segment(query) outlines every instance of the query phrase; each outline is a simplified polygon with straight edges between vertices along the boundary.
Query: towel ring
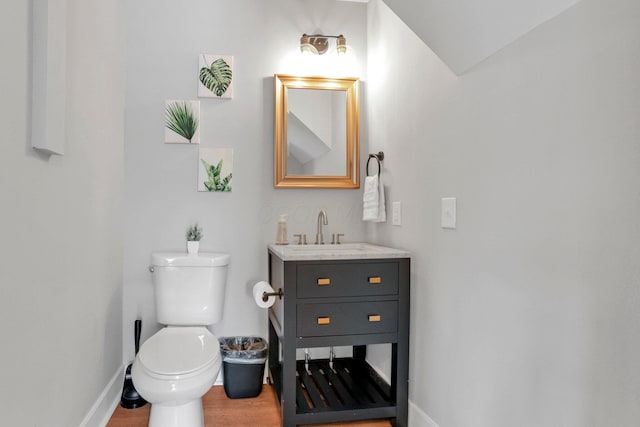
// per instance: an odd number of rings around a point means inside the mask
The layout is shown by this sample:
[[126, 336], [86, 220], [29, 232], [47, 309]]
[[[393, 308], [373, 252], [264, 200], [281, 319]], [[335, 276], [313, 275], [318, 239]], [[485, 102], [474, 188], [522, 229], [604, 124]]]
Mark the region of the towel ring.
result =
[[366, 165], [366, 176], [369, 176], [369, 164], [372, 158], [374, 158], [377, 160], [378, 172], [379, 177], [381, 174], [381, 162], [384, 158], [384, 153], [381, 151], [376, 154], [369, 154], [368, 159]]

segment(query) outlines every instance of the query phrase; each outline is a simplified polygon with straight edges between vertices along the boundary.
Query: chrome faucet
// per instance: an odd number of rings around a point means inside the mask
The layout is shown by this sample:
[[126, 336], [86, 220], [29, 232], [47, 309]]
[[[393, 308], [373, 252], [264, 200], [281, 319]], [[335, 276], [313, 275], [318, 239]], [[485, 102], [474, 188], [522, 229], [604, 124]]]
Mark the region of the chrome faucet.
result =
[[317, 231], [315, 244], [324, 244], [323, 238], [322, 225], [328, 225], [328, 221], [326, 212], [323, 210], [321, 210], [318, 215], [317, 226]]

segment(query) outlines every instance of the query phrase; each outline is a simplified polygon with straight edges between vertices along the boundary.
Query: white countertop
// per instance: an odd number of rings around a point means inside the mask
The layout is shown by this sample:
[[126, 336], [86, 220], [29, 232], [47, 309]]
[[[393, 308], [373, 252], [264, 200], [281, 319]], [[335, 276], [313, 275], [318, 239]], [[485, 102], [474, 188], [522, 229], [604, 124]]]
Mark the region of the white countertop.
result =
[[367, 243], [344, 243], [342, 244], [308, 245], [278, 245], [272, 244], [268, 245], [269, 250], [275, 255], [284, 261], [315, 260], [341, 260], [364, 259], [405, 258], [410, 257], [409, 252], [403, 250], [376, 245]]

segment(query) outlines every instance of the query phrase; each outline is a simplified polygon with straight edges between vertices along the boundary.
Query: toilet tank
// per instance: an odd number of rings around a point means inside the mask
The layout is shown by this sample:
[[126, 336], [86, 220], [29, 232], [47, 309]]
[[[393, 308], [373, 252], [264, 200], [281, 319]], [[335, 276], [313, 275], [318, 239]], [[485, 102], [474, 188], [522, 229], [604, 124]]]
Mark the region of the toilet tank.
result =
[[155, 300], [156, 318], [159, 323], [166, 325], [209, 325], [219, 322], [222, 318], [226, 284], [227, 268], [230, 258], [228, 254], [220, 253], [200, 253], [196, 255], [188, 255], [184, 253], [153, 253], [151, 257], [152, 272]]

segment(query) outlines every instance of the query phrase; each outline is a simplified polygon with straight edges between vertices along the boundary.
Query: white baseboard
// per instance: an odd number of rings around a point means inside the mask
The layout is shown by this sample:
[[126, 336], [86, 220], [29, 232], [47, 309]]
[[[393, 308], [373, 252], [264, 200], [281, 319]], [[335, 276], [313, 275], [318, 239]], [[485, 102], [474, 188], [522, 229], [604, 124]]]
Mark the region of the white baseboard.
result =
[[411, 402], [409, 402], [409, 423], [408, 423], [410, 427], [439, 427], [437, 423], [434, 421], [424, 412], [421, 409]]
[[124, 375], [127, 363], [117, 370], [84, 419], [78, 427], [105, 427], [118, 404], [121, 396]]

